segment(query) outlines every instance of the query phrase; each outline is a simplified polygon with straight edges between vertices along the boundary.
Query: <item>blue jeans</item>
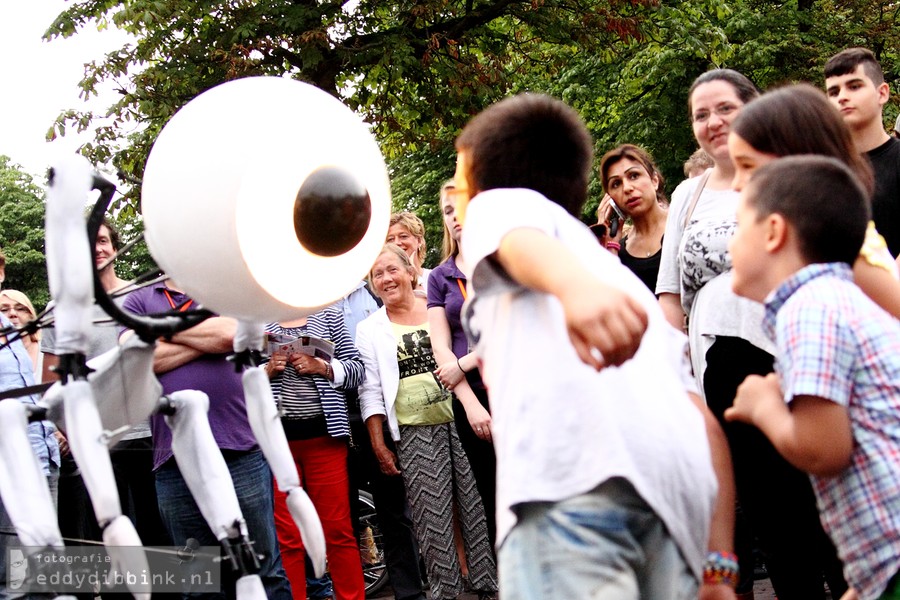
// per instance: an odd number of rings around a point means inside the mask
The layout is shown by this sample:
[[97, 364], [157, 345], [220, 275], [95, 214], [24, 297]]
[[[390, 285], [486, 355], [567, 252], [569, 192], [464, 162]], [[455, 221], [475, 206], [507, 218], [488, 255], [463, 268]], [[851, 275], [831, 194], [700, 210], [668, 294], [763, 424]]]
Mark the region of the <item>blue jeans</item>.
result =
[[[268, 599], [291, 600], [291, 590], [282, 566], [276, 535], [274, 519], [273, 481], [271, 472], [261, 452], [255, 451], [246, 453], [227, 453], [226, 459], [243, 516], [247, 523], [250, 539], [255, 542], [254, 549], [262, 555], [260, 574]], [[202, 546], [216, 546], [220, 545], [204, 519], [185, 482], [174, 460], [170, 459], [156, 471], [156, 488], [161, 516], [175, 545], [183, 547], [191, 537]], [[222, 563], [223, 592], [215, 594], [183, 594], [191, 598], [207, 598], [211, 600], [234, 599], [236, 578], [226, 563]]]
[[602, 600], [678, 600], [697, 599], [698, 583], [660, 519], [624, 479], [617, 478], [606, 481], [588, 493], [555, 503], [545, 502], [526, 503], [517, 507], [518, 521], [504, 542], [499, 553], [500, 592], [502, 597], [520, 600], [540, 600], [554, 598], [572, 598]]

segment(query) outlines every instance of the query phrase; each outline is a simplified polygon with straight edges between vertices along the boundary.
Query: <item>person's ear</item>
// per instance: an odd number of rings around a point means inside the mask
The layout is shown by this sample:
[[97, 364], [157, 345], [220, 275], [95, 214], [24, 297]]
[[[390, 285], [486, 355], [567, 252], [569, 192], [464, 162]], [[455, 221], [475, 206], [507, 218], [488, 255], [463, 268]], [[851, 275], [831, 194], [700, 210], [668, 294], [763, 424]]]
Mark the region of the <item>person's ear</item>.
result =
[[765, 248], [768, 253], [773, 254], [783, 249], [786, 245], [788, 241], [790, 233], [790, 225], [782, 214], [773, 213], [765, 217]]
[[890, 88], [888, 82], [882, 82], [876, 89], [878, 96], [879, 105], [883, 106], [887, 103], [890, 98]]

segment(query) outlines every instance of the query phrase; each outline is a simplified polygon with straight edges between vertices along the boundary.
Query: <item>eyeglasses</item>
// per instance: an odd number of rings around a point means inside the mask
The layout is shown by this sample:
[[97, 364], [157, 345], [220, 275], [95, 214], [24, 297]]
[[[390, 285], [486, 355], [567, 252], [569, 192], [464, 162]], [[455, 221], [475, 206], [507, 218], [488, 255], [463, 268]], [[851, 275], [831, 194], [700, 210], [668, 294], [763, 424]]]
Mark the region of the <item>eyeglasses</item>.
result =
[[724, 118], [732, 115], [741, 107], [738, 105], [727, 103], [722, 103], [711, 110], [701, 109], [692, 114], [692, 122], [697, 123], [703, 123], [707, 122], [713, 113], [722, 118]]

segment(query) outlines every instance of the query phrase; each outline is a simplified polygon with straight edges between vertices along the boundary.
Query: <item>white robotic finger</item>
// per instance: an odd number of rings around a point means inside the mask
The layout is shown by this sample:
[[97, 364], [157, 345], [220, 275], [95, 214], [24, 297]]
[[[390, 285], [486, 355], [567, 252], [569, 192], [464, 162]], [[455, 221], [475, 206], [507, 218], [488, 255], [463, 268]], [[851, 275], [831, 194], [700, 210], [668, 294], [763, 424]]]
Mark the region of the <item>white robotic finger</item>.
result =
[[266, 600], [266, 593], [259, 575], [245, 575], [237, 580], [236, 585], [236, 596], [237, 600]]
[[306, 551], [310, 558], [316, 577], [322, 577], [325, 571], [326, 561], [326, 550], [323, 529], [314, 506], [305, 491], [299, 487], [295, 487], [287, 492], [287, 506], [295, 522], [298, 526]]
[[129, 589], [136, 600], [150, 600], [151, 592], [149, 588], [150, 584], [143, 575], [150, 572], [148, 562], [139, 537], [131, 521], [125, 516], [121, 515], [108, 524], [103, 532], [103, 539], [110, 561], [110, 579], [115, 580], [115, 574], [126, 574], [132, 576], [124, 578], [125, 584]]

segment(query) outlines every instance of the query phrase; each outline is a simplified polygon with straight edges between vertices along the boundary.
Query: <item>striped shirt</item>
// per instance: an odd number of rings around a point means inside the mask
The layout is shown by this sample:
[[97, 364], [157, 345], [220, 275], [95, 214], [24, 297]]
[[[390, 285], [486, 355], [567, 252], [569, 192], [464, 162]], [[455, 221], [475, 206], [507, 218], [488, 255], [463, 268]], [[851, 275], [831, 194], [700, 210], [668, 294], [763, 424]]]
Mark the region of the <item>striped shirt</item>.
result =
[[[292, 364], [288, 363], [282, 373], [272, 378], [271, 383], [275, 398], [280, 401], [282, 410], [285, 418], [294, 419], [309, 419], [323, 414], [320, 396], [313, 379], [319, 375], [300, 375]], [[306, 325], [295, 327], [284, 327], [277, 323], [271, 323], [265, 328], [268, 333], [282, 334], [299, 337], [308, 335]]]
[[[332, 341], [335, 345], [335, 355], [330, 363], [334, 373], [334, 381], [329, 381], [325, 377], [317, 376], [296, 378], [311, 380], [318, 393], [322, 413], [324, 413], [328, 432], [332, 437], [348, 437], [350, 433], [349, 422], [344, 391], [357, 388], [363, 380], [364, 368], [358, 352], [345, 324], [341, 308], [337, 305], [332, 305], [307, 317], [306, 330], [308, 335]], [[266, 326], [268, 332], [288, 332], [275, 322]], [[273, 380], [273, 392], [282, 394], [284, 403], [288, 401], [286, 388], [282, 388], [280, 393]], [[288, 374], [294, 370], [289, 365], [283, 373]], [[299, 418], [287, 411], [288, 418]]]
[[781, 377], [785, 401], [801, 396], [814, 396], [840, 404], [848, 410], [854, 443], [850, 466], [836, 477], [811, 477], [823, 526], [837, 547], [848, 583], [857, 590], [862, 600], [876, 599], [900, 567], [900, 323], [877, 306], [852, 283], [852, 271], [847, 264], [812, 264], [794, 274], [767, 298], [764, 325], [778, 346], [776, 369]]

